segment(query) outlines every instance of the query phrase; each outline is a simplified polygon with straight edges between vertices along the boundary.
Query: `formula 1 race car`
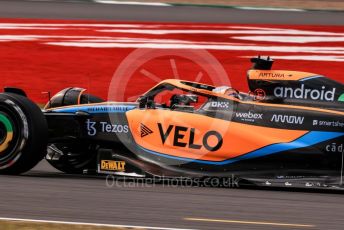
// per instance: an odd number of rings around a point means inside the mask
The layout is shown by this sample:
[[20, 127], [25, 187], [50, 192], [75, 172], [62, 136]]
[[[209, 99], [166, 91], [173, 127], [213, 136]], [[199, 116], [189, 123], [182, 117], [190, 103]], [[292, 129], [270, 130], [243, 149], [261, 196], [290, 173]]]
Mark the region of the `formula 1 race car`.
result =
[[55, 168], [67, 173], [80, 174], [85, 173], [108, 174], [121, 176], [144, 177], [156, 176], [170, 178], [182, 177], [189, 178], [229, 178], [234, 176], [247, 183], [264, 186], [325, 187], [341, 187], [343, 171], [344, 125], [344, 85], [326, 77], [315, 74], [302, 72], [271, 70], [273, 60], [259, 57], [251, 59], [253, 66], [248, 72], [247, 76], [250, 93], [246, 94], [227, 86], [217, 87], [199, 83], [180, 80], [164, 80], [137, 99], [136, 103], [116, 102], [106, 102], [99, 98], [84, 93], [84, 88], [67, 88], [55, 95], [42, 110], [27, 98], [25, 92], [16, 88], [7, 88], [0, 96], [0, 172], [4, 174], [18, 174], [28, 171], [44, 158]]

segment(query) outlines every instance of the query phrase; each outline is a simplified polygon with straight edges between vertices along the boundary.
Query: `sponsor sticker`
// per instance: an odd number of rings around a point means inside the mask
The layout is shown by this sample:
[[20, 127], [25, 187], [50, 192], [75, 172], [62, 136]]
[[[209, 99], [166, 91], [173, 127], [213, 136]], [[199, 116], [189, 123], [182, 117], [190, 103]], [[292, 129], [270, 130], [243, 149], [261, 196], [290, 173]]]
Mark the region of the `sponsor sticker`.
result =
[[264, 100], [266, 97], [266, 92], [262, 89], [257, 89], [253, 92], [254, 96], [254, 100], [259, 101]]
[[[158, 123], [159, 132], [162, 144], [166, 144], [167, 138], [172, 135], [173, 139], [172, 145], [175, 147], [179, 147], [193, 149], [205, 149], [212, 152], [219, 150], [223, 144], [223, 139], [222, 135], [218, 132], [214, 130], [208, 131], [203, 134], [197, 134], [201, 136], [196, 136], [196, 132], [195, 128], [191, 128], [182, 126], [169, 125], [166, 130], [161, 123]], [[202, 142], [198, 143], [194, 140], [202, 140]]]
[[342, 94], [338, 99], [339, 102], [344, 102], [344, 94]]
[[254, 122], [257, 120], [262, 120], [263, 118], [263, 114], [259, 113], [253, 113], [250, 111], [248, 112], [237, 112], [235, 113], [235, 117], [238, 118], [243, 121]]
[[132, 109], [132, 107], [128, 106], [119, 106], [115, 105], [117, 106], [93, 106], [87, 109], [87, 112], [102, 112], [106, 113], [113, 112], [124, 112], [128, 111]]
[[89, 119], [87, 119], [86, 124], [87, 130], [87, 134], [90, 136], [94, 136], [98, 134], [96, 133], [127, 133], [129, 132], [129, 128], [128, 125], [116, 124], [112, 124], [108, 122], [98, 122], [92, 121]]
[[230, 103], [228, 102], [214, 101], [212, 102], [211, 103], [211, 107], [216, 108], [225, 109], [229, 109], [230, 107]]
[[121, 161], [105, 160], [101, 160], [101, 170], [114, 171], [118, 172], [122, 172], [125, 171], [125, 165], [126, 165], [125, 161]]
[[274, 96], [278, 97], [279, 98], [302, 99], [316, 100], [327, 101], [334, 101], [335, 99], [336, 88], [328, 89], [324, 86], [321, 87], [321, 89], [314, 89], [306, 88], [304, 84], [302, 84], [301, 87], [297, 88], [287, 87], [276, 87], [274, 90]]
[[151, 134], [153, 133], [153, 131], [143, 124], [141, 122], [140, 127], [140, 132], [141, 138]]
[[342, 153], [344, 149], [344, 144], [342, 143], [340, 144], [336, 143], [332, 143], [328, 145], [325, 148], [326, 152], [338, 153]]
[[290, 77], [294, 76], [292, 74], [276, 73], [265, 73], [263, 72], [259, 74], [259, 77], [262, 78], [283, 78]]
[[294, 116], [284, 115], [274, 114], [271, 119], [271, 121], [276, 123], [291, 124], [298, 124], [302, 125], [304, 122], [305, 117], [299, 116]]
[[336, 121], [325, 121], [317, 120], [313, 120], [313, 126], [319, 126], [334, 127], [344, 127], [344, 122]]

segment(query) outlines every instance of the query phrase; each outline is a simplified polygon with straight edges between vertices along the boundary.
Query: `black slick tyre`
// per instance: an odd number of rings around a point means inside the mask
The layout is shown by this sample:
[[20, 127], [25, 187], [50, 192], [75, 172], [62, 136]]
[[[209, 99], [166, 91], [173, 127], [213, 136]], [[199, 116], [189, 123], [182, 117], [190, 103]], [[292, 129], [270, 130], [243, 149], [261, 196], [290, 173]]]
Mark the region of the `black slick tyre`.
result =
[[48, 129], [46, 119], [38, 106], [28, 99], [20, 95], [9, 93], [2, 93], [0, 96], [0, 174], [20, 174], [28, 171], [34, 167], [39, 161], [43, 159], [46, 152], [48, 137]]

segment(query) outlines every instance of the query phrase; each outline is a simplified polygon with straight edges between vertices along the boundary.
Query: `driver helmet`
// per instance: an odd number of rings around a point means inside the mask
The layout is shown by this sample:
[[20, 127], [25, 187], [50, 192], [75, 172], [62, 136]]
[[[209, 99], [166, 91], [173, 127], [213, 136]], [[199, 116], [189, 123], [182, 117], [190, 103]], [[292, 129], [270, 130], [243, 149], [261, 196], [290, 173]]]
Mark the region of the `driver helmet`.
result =
[[231, 87], [227, 86], [219, 86], [212, 90], [213, 92], [229, 96], [232, 96], [238, 98], [239, 94], [238, 96], [238, 91]]

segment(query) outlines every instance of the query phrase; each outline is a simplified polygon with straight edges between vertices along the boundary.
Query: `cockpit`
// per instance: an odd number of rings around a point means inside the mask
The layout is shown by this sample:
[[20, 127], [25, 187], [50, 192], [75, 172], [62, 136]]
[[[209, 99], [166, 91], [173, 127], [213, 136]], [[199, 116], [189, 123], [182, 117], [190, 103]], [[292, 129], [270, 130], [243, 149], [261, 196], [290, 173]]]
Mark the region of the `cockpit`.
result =
[[166, 109], [176, 111], [214, 115], [215, 113], [221, 116], [227, 114], [229, 116], [235, 105], [242, 97], [238, 90], [226, 86], [216, 87], [208, 85], [196, 83], [177, 80], [165, 80], [147, 92], [137, 100], [141, 109]]

